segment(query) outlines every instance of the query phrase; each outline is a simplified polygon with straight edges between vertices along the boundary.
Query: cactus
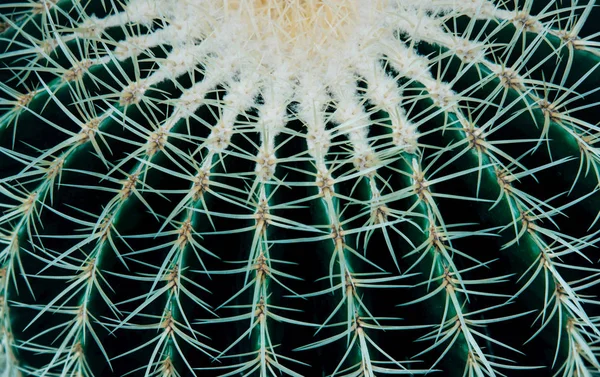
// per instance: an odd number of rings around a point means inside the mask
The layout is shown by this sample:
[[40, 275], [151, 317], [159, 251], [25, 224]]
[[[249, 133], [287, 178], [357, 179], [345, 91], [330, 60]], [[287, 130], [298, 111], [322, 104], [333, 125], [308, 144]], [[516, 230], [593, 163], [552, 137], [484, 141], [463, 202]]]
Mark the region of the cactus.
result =
[[600, 101], [600, 13], [592, 0], [16, 0], [0, 4], [0, 369], [5, 377], [98, 376], [327, 376], [368, 377], [391, 375], [600, 377], [600, 269], [597, 249], [600, 230], [600, 162], [598, 105]]

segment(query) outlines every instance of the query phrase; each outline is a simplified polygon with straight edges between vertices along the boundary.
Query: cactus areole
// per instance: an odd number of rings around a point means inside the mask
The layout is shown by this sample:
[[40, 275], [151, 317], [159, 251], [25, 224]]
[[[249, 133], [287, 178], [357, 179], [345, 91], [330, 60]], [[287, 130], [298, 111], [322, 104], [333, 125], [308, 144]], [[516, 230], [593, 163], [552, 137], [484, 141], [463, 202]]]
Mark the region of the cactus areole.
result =
[[468, 377], [600, 377], [600, 48], [600, 10], [596, 0], [4, 0], [0, 8], [0, 377], [182, 377], [367, 377], [405, 375]]

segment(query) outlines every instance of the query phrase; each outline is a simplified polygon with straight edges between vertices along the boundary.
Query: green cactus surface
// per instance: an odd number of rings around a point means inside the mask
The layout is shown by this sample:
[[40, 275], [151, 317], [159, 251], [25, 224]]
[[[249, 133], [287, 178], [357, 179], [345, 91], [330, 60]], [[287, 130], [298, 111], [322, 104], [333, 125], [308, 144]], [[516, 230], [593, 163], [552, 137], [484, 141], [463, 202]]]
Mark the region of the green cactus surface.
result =
[[599, 377], [600, 369], [600, 10], [596, 0], [1, 0], [0, 13], [0, 377], [184, 377], [364, 377], [410, 375], [465, 377]]

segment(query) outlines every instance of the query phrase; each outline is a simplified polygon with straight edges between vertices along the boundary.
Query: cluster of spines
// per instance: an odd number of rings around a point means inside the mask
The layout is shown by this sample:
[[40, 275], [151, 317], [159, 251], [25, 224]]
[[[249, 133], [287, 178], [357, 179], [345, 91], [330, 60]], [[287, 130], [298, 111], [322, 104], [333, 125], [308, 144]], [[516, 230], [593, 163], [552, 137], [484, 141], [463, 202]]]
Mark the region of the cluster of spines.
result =
[[[16, 269], [27, 272], [26, 268], [19, 265], [19, 254], [25, 252], [52, 266], [75, 271], [77, 278], [65, 292], [65, 296], [75, 290], [84, 290], [80, 307], [68, 308], [57, 304], [62, 297], [56, 297], [55, 301], [37, 307], [40, 315], [49, 310], [73, 315], [73, 322], [66, 323], [71, 337], [65, 339], [47, 368], [37, 373], [45, 375], [54, 366], [64, 364], [66, 368], [77, 368], [87, 373], [86, 364], [80, 344], [84, 331], [95, 334], [90, 322], [91, 313], [85, 311], [93, 285], [118, 317], [121, 313], [103, 292], [100, 282], [99, 268], [100, 256], [110, 248], [125, 263], [124, 258], [143, 253], [139, 250], [128, 255], [119, 253], [112, 239], [115, 235], [123, 242], [128, 238], [118, 234], [112, 223], [129, 197], [134, 196], [144, 202], [144, 194], [155, 192], [142, 181], [149, 169], [166, 169], [151, 161], [156, 154], [186, 156], [187, 153], [171, 145], [169, 138], [181, 138], [182, 134], [173, 131], [179, 120], [189, 118], [201, 106], [205, 104], [204, 96], [218, 84], [223, 84], [218, 73], [212, 74], [209, 67], [204, 73], [205, 79], [192, 87], [188, 93], [192, 93], [189, 103], [183, 100], [175, 102], [176, 109], [171, 117], [165, 122], [148, 119], [150, 124], [161, 124], [161, 127], [151, 132], [141, 125], [127, 119], [125, 108], [142, 103], [152, 107], [152, 99], [145, 98], [145, 92], [169, 77], [174, 78], [191, 71], [197, 65], [197, 61], [172, 59], [173, 52], [165, 58], [166, 62], [181, 62], [177, 64], [164, 64], [145, 79], [124, 83], [122, 91], [115, 90], [112, 95], [92, 99], [106, 102], [116, 97], [118, 105], [107, 104], [108, 110], [98, 118], [90, 101], [85, 101], [85, 88], [68, 86], [81, 101], [78, 110], [86, 114], [85, 122], [81, 120], [52, 94], [58, 91], [60, 86], [81, 80], [85, 71], [92, 71], [95, 64], [114, 64], [116, 68], [126, 58], [131, 58], [151, 47], [151, 43], [141, 48], [128, 50], [115, 58], [91, 60], [81, 63], [74, 62], [73, 66], [80, 67], [66, 70], [59, 65], [53, 68], [54, 72], [63, 71], [58, 82], [42, 85], [44, 89], [37, 89], [29, 93], [21, 94], [4, 85], [5, 92], [14, 98], [8, 102], [15, 108], [5, 115], [6, 124], [17, 120], [20, 112], [39, 94], [46, 95], [81, 127], [81, 131], [77, 133], [69, 132], [47, 119], [40, 120], [66, 133], [69, 137], [55, 147], [34, 157], [3, 149], [4, 154], [26, 166], [18, 178], [42, 176], [40, 186], [33, 192], [18, 192], [2, 187], [3, 194], [19, 203], [15, 206], [7, 204], [8, 210], [0, 219], [1, 224], [11, 224], [11, 231], [5, 235], [5, 284], [10, 284], [10, 279], [16, 280]], [[432, 272], [441, 266], [445, 274], [431, 277], [426, 283], [434, 285], [434, 281], [442, 281], [437, 290], [445, 289], [448, 298], [453, 306], [453, 311], [444, 310], [442, 314], [443, 326], [447, 326], [453, 318], [447, 318], [447, 314], [453, 314], [461, 325], [443, 333], [443, 340], [454, 338], [455, 331], [461, 331], [469, 345], [468, 368], [479, 369], [484, 368], [489, 375], [494, 375], [497, 363], [488, 360], [477, 341], [468, 331], [468, 313], [454, 291], [462, 289], [465, 282], [459, 278], [460, 271], [455, 266], [444, 245], [452, 239], [436, 206], [434, 198], [438, 194], [429, 189], [432, 185], [461, 175], [438, 178], [426, 177], [427, 168], [423, 167], [419, 157], [419, 149], [428, 147], [416, 143], [415, 126], [408, 121], [406, 114], [398, 113], [398, 103], [400, 95], [385, 90], [386, 82], [396, 83], [381, 71], [369, 72], [368, 61], [365, 69], [359, 73], [367, 81], [367, 98], [377, 107], [389, 115], [394, 144], [404, 143], [411, 171], [403, 172], [413, 180], [413, 186], [403, 192], [382, 194], [375, 178], [378, 168], [385, 165], [382, 161], [390, 158], [390, 152], [383, 149], [384, 156], [378, 156], [365, 141], [366, 129], [371, 121], [365, 121], [368, 115], [364, 113], [359, 114], [351, 109], [362, 108], [363, 104], [351, 103], [355, 96], [350, 96], [349, 111], [350, 117], [344, 115], [343, 99], [333, 98], [337, 110], [335, 120], [341, 124], [332, 131], [326, 128], [327, 120], [324, 108], [330, 100], [325, 93], [321, 93], [322, 103], [314, 103], [315, 92], [311, 91], [306, 95], [306, 103], [300, 101], [296, 117], [307, 126], [308, 160], [312, 160], [316, 168], [314, 185], [318, 187], [320, 199], [329, 218], [330, 233], [317, 238], [333, 240], [332, 260], [339, 270], [330, 269], [330, 279], [340, 279], [340, 284], [335, 285], [345, 299], [347, 328], [343, 334], [349, 336], [354, 331], [360, 342], [355, 343], [363, 356], [359, 370], [365, 375], [374, 375], [375, 371], [385, 372], [370, 363], [368, 338], [365, 338], [362, 316], [366, 315], [367, 309], [363, 308], [356, 290], [363, 284], [370, 284], [355, 277], [346, 258], [347, 253], [360, 255], [344, 242], [344, 235], [379, 229], [385, 232], [391, 222], [385, 217], [389, 210], [386, 204], [410, 196], [415, 196], [417, 205], [410, 212], [420, 212], [419, 216], [426, 220], [429, 237], [424, 244], [426, 251], [441, 255], [441, 260], [434, 258], [436, 265]], [[186, 221], [176, 225], [180, 228], [146, 236], [151, 237], [167, 235], [175, 239], [168, 244], [171, 250], [155, 277], [134, 277], [138, 280], [148, 279], [153, 282], [152, 291], [138, 299], [144, 299], [144, 303], [115, 327], [141, 328], [127, 323], [154, 300], [163, 296], [169, 297], [165, 312], [155, 326], [164, 330], [157, 338], [159, 344], [155, 347], [176, 347], [178, 336], [202, 350], [211, 348], [194, 342], [195, 338], [180, 332], [180, 327], [189, 328], [189, 332], [194, 332], [182, 313], [180, 318], [174, 317], [174, 308], [185, 285], [182, 281], [184, 268], [181, 264], [188, 247], [195, 247], [209, 254], [194, 237], [190, 227], [194, 211], [217, 217], [217, 212], [207, 208], [205, 204], [195, 210], [190, 208], [207, 191], [219, 196], [219, 191], [212, 190], [210, 186], [223, 184], [211, 179], [216, 155], [220, 160], [225, 155], [256, 161], [256, 168], [252, 188], [248, 193], [229, 186], [220, 188], [247, 195], [252, 214], [247, 217], [256, 222], [250, 230], [254, 232], [256, 241], [249, 249], [246, 274], [254, 274], [255, 293], [251, 305], [250, 318], [258, 317], [261, 332], [268, 331], [264, 322], [268, 318], [266, 300], [269, 295], [266, 275], [275, 278], [266, 271], [273, 271], [269, 261], [265, 228], [270, 224], [276, 226], [277, 221], [272, 221], [265, 186], [270, 185], [285, 185], [287, 182], [275, 182], [274, 172], [277, 164], [283, 163], [275, 157], [277, 148], [273, 140], [285, 123], [285, 103], [274, 106], [275, 111], [259, 111], [259, 120], [262, 115], [274, 117], [277, 125], [273, 126], [267, 121], [258, 121], [257, 124], [265, 124], [261, 132], [261, 145], [257, 145], [258, 156], [251, 156], [243, 151], [235, 150], [230, 143], [232, 134], [243, 133], [235, 123], [238, 115], [250, 109], [255, 104], [246, 102], [248, 98], [253, 98], [257, 93], [249, 93], [254, 78], [250, 77], [226, 84], [227, 92], [220, 105], [222, 112], [216, 126], [211, 126], [211, 135], [203, 141], [197, 152], [189, 156], [206, 151], [202, 167], [194, 166], [199, 174], [181, 177], [191, 182], [191, 187], [185, 198], [164, 223], [163, 229], [183, 212], [187, 212]], [[562, 264], [554, 261], [554, 253], [561, 255], [576, 252], [583, 247], [592, 245], [595, 240], [594, 233], [583, 240], [571, 239], [566, 235], [545, 228], [535, 222], [561, 212], [565, 208], [553, 208], [512, 187], [511, 182], [533, 172], [514, 173], [506, 171], [520, 166], [516, 160], [501, 171], [484, 162], [489, 159], [499, 166], [503, 157], [496, 157], [501, 151], [485, 140], [486, 130], [475, 125], [458, 105], [456, 99], [469, 93], [455, 94], [451, 85], [427, 76], [429, 63], [419, 56], [415, 58], [424, 68], [414, 70], [414, 66], [393, 65], [394, 61], [391, 57], [388, 61], [401, 75], [407, 69], [406, 79], [420, 83], [426, 88], [419, 98], [432, 98], [434, 106], [440, 106], [437, 112], [459, 125], [458, 132], [462, 132], [463, 140], [456, 146], [465, 145], [464, 153], [475, 153], [480, 161], [480, 166], [463, 172], [463, 174], [491, 169], [498, 178], [498, 184], [504, 199], [515, 213], [511, 227], [521, 227], [512, 242], [523, 244], [522, 237], [530, 237], [539, 248], [539, 267], [534, 270], [534, 277], [542, 271], [551, 275], [553, 284], [559, 283], [552, 296], [544, 304], [544, 313], [554, 298], [555, 302], [549, 316], [544, 316], [544, 326], [556, 312], [569, 318], [564, 330], [569, 334], [569, 343], [572, 347], [562, 368], [564, 375], [585, 374], [588, 362], [595, 368], [598, 363], [589, 342], [581, 333], [594, 337], [599, 336], [595, 318], [588, 318], [581, 305], [583, 298], [576, 293], [577, 289], [563, 279], [557, 269]], [[85, 214], [96, 217], [98, 221], [86, 221], [72, 217], [67, 219], [88, 228], [88, 234], [79, 237], [83, 239], [67, 251], [55, 252], [46, 248], [40, 253], [19, 245], [19, 234], [24, 230], [31, 246], [42, 250], [43, 246], [39, 241], [48, 235], [37, 237], [35, 226], [35, 217], [40, 210], [56, 211], [46, 201], [46, 196], [51, 200], [56, 178], [60, 176], [62, 167], [81, 144], [91, 143], [98, 156], [103, 159], [99, 143], [107, 143], [103, 137], [102, 125], [116, 119], [124, 119], [123, 125], [146, 142], [128, 141], [140, 148], [117, 165], [110, 167], [110, 172], [105, 174], [94, 173], [99, 179], [111, 181], [121, 187], [114, 189], [114, 199], [109, 201], [100, 215]], [[544, 129], [560, 126], [576, 140], [591, 167], [596, 171], [597, 157], [589, 131], [596, 127], [588, 123], [582, 123], [567, 113], [560, 112], [555, 100], [551, 105], [549, 100], [537, 97], [531, 86], [543, 85], [519, 75], [517, 68], [509, 69], [489, 61], [482, 52], [475, 54], [471, 51], [482, 49], [486, 44], [476, 45], [454, 36], [451, 40], [442, 39], [447, 36], [431, 26], [413, 30], [409, 28], [401, 29], [416, 40], [439, 44], [447, 46], [453, 54], [463, 59], [466, 65], [475, 65], [483, 71], [487, 68], [490, 81], [497, 80], [508, 90], [517, 90], [521, 99], [526, 98], [539, 107], [533, 111], [541, 112], [545, 120]], [[370, 227], [350, 230], [344, 229], [337, 201], [340, 196], [334, 187], [345, 180], [354, 179], [365, 175], [369, 183], [371, 199], [367, 200]], [[573, 36], [583, 21], [578, 22], [570, 31], [555, 31], [534, 20], [525, 17], [526, 13], [521, 12], [516, 14], [506, 13], [505, 19], [522, 26], [523, 30], [558, 36], [568, 48], [570, 56], [577, 50], [592, 50], [593, 42], [587, 43]], [[357, 171], [345, 177], [334, 177], [331, 165], [326, 158], [328, 145], [333, 142], [328, 139], [332, 133], [346, 134], [350, 141], [352, 159]], [[274, 362], [268, 354], [273, 350], [262, 341], [259, 351], [260, 367], [263, 375], [267, 375], [267, 369], [275, 365], [281, 372], [296, 373]], [[31, 40], [36, 46], [31, 53], [39, 56], [43, 60], [51, 61], [49, 54], [52, 49], [61, 47], [59, 42], [53, 48], [48, 41]], [[96, 243], [85, 260], [66, 261], [73, 251], [86, 245]], [[125, 174], [125, 179], [119, 180], [111, 176], [130, 159], [138, 160], [133, 170]], [[150, 365], [160, 367], [160, 371], [172, 371], [168, 352], [161, 350], [160, 355], [166, 355], [163, 360], [156, 361], [152, 360]], [[31, 73], [39, 62], [37, 58], [29, 58], [30, 66], [22, 69], [23, 79]], [[35, 13], [50, 13], [54, 2], [45, 2], [44, 11], [39, 11], [39, 6], [34, 8]], [[35, 349], [35, 336], [29, 341], [22, 344], [16, 348]], [[373, 278], [372, 283], [392, 281], [387, 278], [382, 279]], [[488, 9], [489, 3], [476, 2], [487, 6], [466, 9]], [[13, 182], [17, 177], [5, 177], [2, 182]], [[583, 281], [583, 288], [594, 283], [593, 276], [591, 281]], [[8, 29], [18, 27], [17, 21], [11, 21]], [[396, 132], [409, 133], [396, 140]], [[534, 280], [531, 276], [520, 292]], [[549, 239], [559, 246], [548, 245], [545, 240]], [[566, 90], [564, 98], [559, 98], [559, 102], [566, 99], [570, 92]], [[593, 74], [595, 70], [590, 70], [581, 80]], [[289, 220], [281, 219], [279, 224], [290, 224]], [[378, 92], [377, 83], [381, 83], [384, 90]], [[160, 281], [164, 281], [164, 287], [156, 288]], [[547, 134], [545, 130], [539, 140], [544, 140]], [[258, 193], [254, 201], [250, 198], [254, 192]], [[269, 100], [265, 99], [264, 107], [270, 106]], [[220, 196], [228, 201], [233, 201], [229, 196]], [[237, 87], [240, 91], [241, 96], [235, 96]], [[157, 39], [156, 46], [162, 43], [163, 39]], [[322, 345], [329, 342], [323, 341], [313, 345]], [[184, 175], [172, 171], [166, 174]], [[544, 38], [544, 34], [540, 34], [540, 44]], [[342, 88], [340, 92], [348, 92], [348, 88]], [[586, 268], [592, 274], [597, 270]], [[557, 165], [561, 160], [545, 167]], [[585, 20], [585, 12], [579, 20]], [[26, 50], [18, 50], [22, 55]], [[166, 342], [167, 337], [174, 342]], [[274, 94], [273, 99], [281, 98]], [[60, 156], [52, 159], [58, 152]], [[592, 7], [587, 5], [586, 12]], [[439, 339], [440, 333], [433, 339]], [[59, 214], [65, 218], [69, 215]], [[372, 329], [378, 326], [370, 325]], [[43, 351], [43, 347], [36, 350]]]

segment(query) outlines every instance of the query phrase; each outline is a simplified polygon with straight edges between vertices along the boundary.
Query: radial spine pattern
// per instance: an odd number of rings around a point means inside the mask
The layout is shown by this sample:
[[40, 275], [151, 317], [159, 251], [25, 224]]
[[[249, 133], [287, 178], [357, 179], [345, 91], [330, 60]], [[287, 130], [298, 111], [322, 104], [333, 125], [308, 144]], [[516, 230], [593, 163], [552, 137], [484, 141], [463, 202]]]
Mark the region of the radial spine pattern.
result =
[[36, 0], [0, 4], [0, 367], [5, 377], [180, 376], [293, 376], [369, 377], [393, 375], [593, 377], [600, 375], [599, 237], [600, 129], [600, 30], [596, 0]]

